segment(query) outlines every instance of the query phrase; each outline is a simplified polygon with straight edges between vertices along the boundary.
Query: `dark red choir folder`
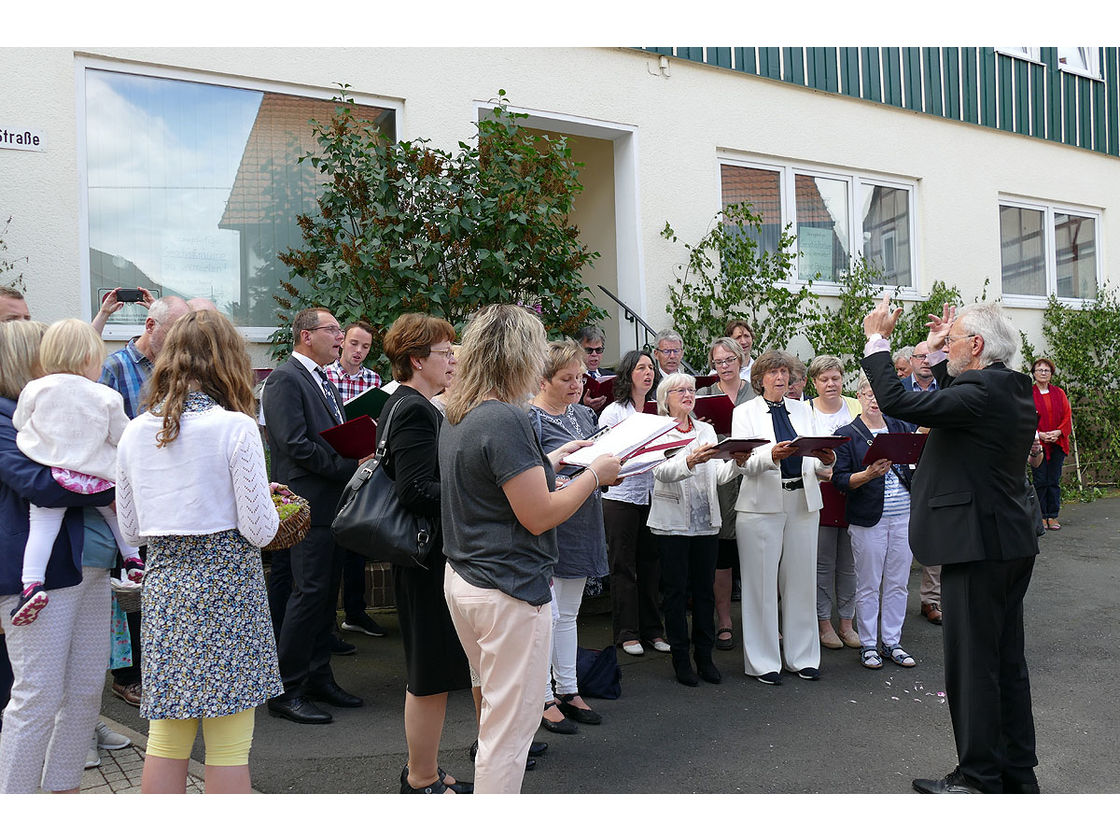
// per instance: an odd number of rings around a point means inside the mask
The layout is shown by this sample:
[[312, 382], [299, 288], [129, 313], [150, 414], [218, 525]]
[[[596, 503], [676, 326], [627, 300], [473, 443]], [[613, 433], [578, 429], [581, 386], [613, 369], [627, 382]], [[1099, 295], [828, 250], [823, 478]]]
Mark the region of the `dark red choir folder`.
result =
[[590, 394], [591, 398], [608, 397], [608, 400], [613, 398], [614, 381], [615, 375], [605, 375], [599, 379], [597, 379], [585, 373], [584, 376], [584, 395]]
[[743, 452], [750, 452], [760, 446], [770, 443], [770, 440], [759, 438], [742, 439], [732, 438], [728, 438], [716, 445], [716, 449], [718, 453], [715, 457], [724, 460], [733, 460], [736, 453]]
[[354, 419], [322, 431], [320, 436], [330, 444], [343, 458], [360, 459], [374, 452], [376, 445], [376, 423], [367, 415], [363, 415]]
[[835, 449], [851, 438], [838, 435], [814, 436], [799, 436], [791, 442], [798, 446], [793, 455], [807, 456], [811, 455], [812, 451], [819, 449]]
[[927, 435], [916, 433], [882, 433], [875, 436], [873, 442], [863, 460], [864, 466], [869, 465], [880, 459], [887, 458], [893, 463], [900, 464], [916, 464], [927, 440]]

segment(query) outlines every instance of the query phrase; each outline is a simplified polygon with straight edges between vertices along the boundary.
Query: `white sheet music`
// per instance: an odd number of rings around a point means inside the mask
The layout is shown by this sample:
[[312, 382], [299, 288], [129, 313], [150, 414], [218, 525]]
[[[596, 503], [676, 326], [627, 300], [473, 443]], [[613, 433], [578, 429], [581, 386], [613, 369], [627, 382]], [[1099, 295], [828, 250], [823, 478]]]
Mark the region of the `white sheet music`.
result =
[[635, 413], [614, 426], [591, 445], [580, 449], [564, 457], [563, 463], [579, 466], [589, 466], [598, 455], [608, 454], [623, 458], [677, 425], [677, 421], [670, 417], [640, 413]]

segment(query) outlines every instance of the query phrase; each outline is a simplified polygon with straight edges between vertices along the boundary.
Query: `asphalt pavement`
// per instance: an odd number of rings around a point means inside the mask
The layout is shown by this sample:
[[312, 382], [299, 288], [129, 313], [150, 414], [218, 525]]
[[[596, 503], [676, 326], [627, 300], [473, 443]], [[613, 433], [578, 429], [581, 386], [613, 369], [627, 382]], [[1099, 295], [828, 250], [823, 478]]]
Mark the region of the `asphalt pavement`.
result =
[[[919, 572], [913, 571], [902, 644], [919, 662], [907, 670], [887, 661], [879, 672], [861, 667], [856, 650], [822, 651], [821, 681], [808, 683], [788, 674], [782, 686], [768, 687], [744, 675], [741, 649], [714, 652], [724, 683], [689, 688], [674, 681], [669, 655], [648, 651], [638, 659], [619, 652], [623, 691], [619, 700], [588, 700], [605, 718], [601, 726], [580, 726], [577, 735], [537, 734], [551, 746], [524, 780], [524, 793], [909, 793], [912, 777], [945, 775], [956, 764], [948, 706], [945, 702], [941, 629], [922, 618], [918, 610]], [[1116, 666], [1120, 580], [1120, 497], [1064, 506], [1061, 532], [1046, 533], [1025, 604], [1027, 644], [1040, 762], [1037, 772], [1043, 793], [1120, 793], [1120, 731], [1115, 722], [1120, 673]], [[384, 639], [344, 633], [359, 651], [332, 661], [338, 684], [366, 699], [364, 708], [331, 710], [336, 720], [327, 726], [297, 725], [258, 709], [251, 761], [253, 788], [264, 793], [397, 793], [406, 750], [403, 728], [404, 660], [394, 612], [373, 613], [391, 633]], [[440, 764], [463, 780], [473, 777], [467, 749], [476, 735], [470, 692], [457, 692], [449, 700]], [[580, 615], [580, 646], [595, 648], [611, 643], [609, 614]], [[139, 733], [147, 733], [147, 721], [109, 692], [107, 680], [102, 714]], [[946, 534], [945, 554], [953, 552], [952, 534]], [[204, 759], [200, 737], [192, 758]], [[741, 639], [737, 614], [734, 638]]]

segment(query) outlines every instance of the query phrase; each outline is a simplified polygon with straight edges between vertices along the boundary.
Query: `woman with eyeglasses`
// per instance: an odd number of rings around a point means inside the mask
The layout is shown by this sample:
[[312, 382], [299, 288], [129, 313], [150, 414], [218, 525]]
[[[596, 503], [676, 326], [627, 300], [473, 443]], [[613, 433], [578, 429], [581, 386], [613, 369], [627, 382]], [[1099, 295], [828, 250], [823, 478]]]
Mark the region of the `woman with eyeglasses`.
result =
[[[822, 503], [817, 474], [836, 460], [830, 449], [817, 449], [802, 457], [790, 441], [800, 435], [821, 434], [808, 404], [784, 398], [796, 359], [784, 351], [769, 350], [753, 363], [751, 383], [758, 396], [733, 410], [732, 438], [766, 438], [770, 443], [755, 448], [738, 470], [743, 476], [738, 500], [736, 529], [742, 573], [742, 617], [745, 673], [766, 684], [780, 686], [782, 666], [806, 680], [819, 680], [820, 649], [815, 600], [817, 530]], [[781, 602], [781, 633], [778, 618], [779, 595]]]
[[1062, 527], [1058, 520], [1061, 497], [1060, 485], [1063, 463], [1069, 451], [1069, 441], [1072, 430], [1071, 406], [1065, 392], [1053, 383], [1055, 368], [1053, 362], [1046, 358], [1037, 358], [1032, 365], [1034, 403], [1039, 416], [1037, 439], [1043, 450], [1043, 460], [1040, 466], [1032, 469], [1032, 476], [1042, 513], [1044, 527], [1049, 530], [1058, 530]]
[[[710, 463], [718, 437], [710, 424], [692, 417], [696, 393], [694, 376], [679, 373], [666, 376], [657, 387], [658, 414], [672, 417], [678, 424], [662, 438], [680, 440], [683, 448], [653, 469], [655, 483], [648, 523], [659, 544], [663, 606], [674, 671], [679, 683], [697, 687], [698, 677], [710, 683], [721, 683], [722, 675], [711, 659], [715, 638], [713, 589], [719, 530], [722, 524], [716, 485], [736, 477], [729, 464]], [[693, 670], [686, 613], [689, 592], [692, 597], [691, 651], [697, 667]]]
[[[714, 589], [717, 626], [715, 647], [722, 650], [733, 650], [734, 642], [731, 610], [733, 579], [739, 564], [735, 528], [736, 513], [734, 505], [739, 492], [741, 477], [736, 475], [733, 479], [717, 486], [722, 523], [719, 535]], [[697, 391], [697, 397], [724, 395], [735, 407], [755, 397], [749, 382], [743, 378], [743, 370], [749, 371], [750, 361], [740, 341], [732, 336], [714, 339], [709, 348], [709, 362], [718, 377], [716, 382]], [[751, 338], [745, 322], [737, 321], [728, 325], [736, 333]], [[725, 439], [728, 435], [716, 435], [720, 440]]]
[[[603, 495], [603, 511], [608, 553], [614, 641], [628, 655], [639, 656], [644, 654], [643, 640], [662, 653], [671, 649], [664, 639], [658, 604], [660, 591], [660, 573], [657, 546], [647, 526], [653, 485], [653, 474], [646, 472], [625, 478], [618, 486], [609, 488]], [[642, 410], [655, 378], [655, 365], [650, 355], [637, 351], [629, 351], [620, 362], [614, 383], [614, 400], [599, 417], [599, 427], [612, 426]]]

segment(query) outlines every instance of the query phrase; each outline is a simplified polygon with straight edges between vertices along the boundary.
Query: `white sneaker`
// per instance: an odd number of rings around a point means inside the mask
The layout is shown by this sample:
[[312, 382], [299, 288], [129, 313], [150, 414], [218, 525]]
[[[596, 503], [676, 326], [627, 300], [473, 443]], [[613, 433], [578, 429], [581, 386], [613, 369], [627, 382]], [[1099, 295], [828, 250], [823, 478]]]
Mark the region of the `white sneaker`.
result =
[[639, 656], [644, 654], [644, 649], [640, 642], [636, 640], [632, 640], [623, 643], [622, 650], [629, 655]]
[[671, 648], [669, 644], [662, 639], [658, 639], [651, 641], [651, 644], [656, 651], [661, 652], [670, 652]]
[[89, 769], [97, 767], [101, 765], [102, 761], [98, 752], [95, 735], [88, 751], [84, 766], [84, 769]]
[[103, 722], [98, 722], [95, 728], [95, 734], [96, 746], [102, 749], [111, 750], [121, 749], [127, 747], [131, 744], [131, 740], [126, 736], [112, 730]]

